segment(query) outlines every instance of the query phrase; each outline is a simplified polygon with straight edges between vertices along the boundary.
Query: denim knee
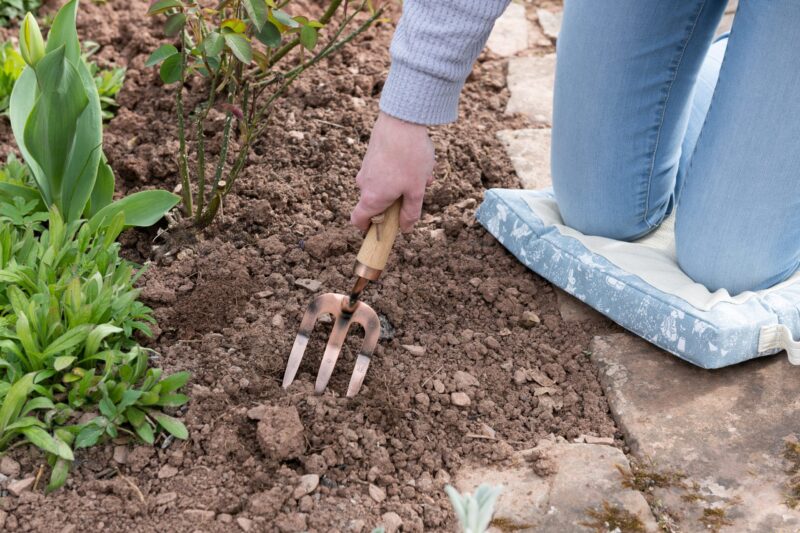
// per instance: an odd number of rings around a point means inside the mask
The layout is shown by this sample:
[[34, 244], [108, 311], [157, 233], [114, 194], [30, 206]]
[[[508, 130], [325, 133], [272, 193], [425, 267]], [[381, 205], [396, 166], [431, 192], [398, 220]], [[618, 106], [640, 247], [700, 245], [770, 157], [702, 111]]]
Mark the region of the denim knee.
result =
[[729, 294], [735, 295], [745, 291], [756, 291], [771, 287], [787, 279], [795, 272], [800, 264], [800, 257], [787, 255], [785, 250], [769, 247], [742, 240], [740, 235], [733, 235], [729, 232], [698, 231], [694, 228], [678, 223], [676, 227], [676, 250], [678, 263], [682, 270], [694, 281], [703, 285], [712, 292], [721, 289], [727, 290]]
[[[667, 206], [662, 206], [649, 214], [632, 202], [620, 202], [619, 199], [604, 198], [604, 191], [584, 191], [580, 193], [573, 191], [563, 191], [556, 187], [556, 195], [562, 219], [566, 225], [586, 235], [599, 236], [624, 241], [632, 241], [642, 237], [655, 229], [667, 210]], [[654, 225], [647, 221], [653, 219], [657, 220]]]

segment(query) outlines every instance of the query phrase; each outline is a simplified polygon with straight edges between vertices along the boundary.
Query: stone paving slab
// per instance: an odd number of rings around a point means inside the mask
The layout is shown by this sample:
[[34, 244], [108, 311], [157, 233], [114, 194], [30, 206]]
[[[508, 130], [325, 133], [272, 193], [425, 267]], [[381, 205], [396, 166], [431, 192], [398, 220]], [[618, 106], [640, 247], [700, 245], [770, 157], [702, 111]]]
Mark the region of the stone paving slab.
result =
[[504, 130], [497, 132], [497, 137], [504, 146], [518, 176], [522, 187], [528, 189], [541, 189], [551, 187], [552, 183], [550, 172], [550, 162], [551, 132], [550, 128], [538, 129]]
[[613, 414], [633, 453], [641, 459], [652, 459], [655, 470], [665, 469], [688, 476], [680, 488], [655, 486], [654, 494], [679, 523], [681, 531], [707, 531], [709, 522], [724, 526], [723, 531], [759, 532], [764, 531], [800, 531], [800, 512], [785, 505], [788, 478], [784, 456], [787, 440], [800, 430], [800, 369], [789, 364], [785, 355], [773, 356], [718, 370], [705, 370], [692, 366], [630, 334], [622, 333], [595, 338], [591, 350]]
[[563, 11], [552, 12], [541, 8], [537, 10], [537, 15], [540, 27], [545, 35], [552, 40], [556, 40], [559, 34], [563, 20]]
[[508, 6], [504, 12], [496, 21], [492, 31], [486, 44], [489, 50], [502, 57], [507, 57], [512, 56], [529, 48], [529, 32], [530, 22], [526, 19], [525, 6], [512, 2]]
[[556, 294], [559, 312], [563, 320], [568, 323], [596, 322], [609, 320], [606, 317], [588, 305], [561, 289], [554, 286]]
[[[533, 532], [598, 531], [610, 512], [617, 513], [649, 532], [658, 530], [655, 520], [645, 499], [641, 493], [623, 486], [623, 472], [629, 472], [629, 461], [619, 449], [608, 445], [574, 443], [544, 440], [534, 449], [520, 452], [515, 456], [514, 464], [509, 467], [467, 467], [457, 474], [455, 484], [458, 491], [471, 493], [482, 483], [504, 486], [499, 498], [490, 533], [510, 531]], [[599, 516], [593, 516], [592, 511], [599, 511]]]
[[543, 56], [523, 57], [517, 57], [509, 59], [507, 80], [510, 96], [505, 113], [507, 114], [522, 113], [529, 117], [536, 125], [550, 125], [552, 121], [553, 93], [556, 54], [552, 53]]

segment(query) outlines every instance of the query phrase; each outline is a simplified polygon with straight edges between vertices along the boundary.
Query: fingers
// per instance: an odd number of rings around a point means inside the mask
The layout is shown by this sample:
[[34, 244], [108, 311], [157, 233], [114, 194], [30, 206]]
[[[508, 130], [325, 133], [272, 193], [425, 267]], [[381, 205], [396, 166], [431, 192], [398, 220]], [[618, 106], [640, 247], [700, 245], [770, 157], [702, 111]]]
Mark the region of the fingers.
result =
[[363, 191], [358, 203], [351, 213], [351, 223], [362, 231], [367, 231], [370, 225], [370, 219], [382, 213], [397, 199], [389, 197], [377, 197]]
[[424, 195], [422, 194], [416, 194], [410, 195], [408, 194], [404, 196], [399, 220], [401, 232], [406, 233], [412, 231], [414, 224], [420, 219]]

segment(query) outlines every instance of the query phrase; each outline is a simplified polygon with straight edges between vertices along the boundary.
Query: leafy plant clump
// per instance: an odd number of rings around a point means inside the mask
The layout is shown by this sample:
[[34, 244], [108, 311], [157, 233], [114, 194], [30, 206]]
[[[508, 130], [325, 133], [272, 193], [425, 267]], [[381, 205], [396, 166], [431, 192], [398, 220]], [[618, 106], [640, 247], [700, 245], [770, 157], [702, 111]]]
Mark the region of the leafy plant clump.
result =
[[[154, 51], [146, 63], [151, 66], [159, 65], [161, 79], [166, 84], [180, 84], [175, 91], [180, 150], [178, 158], [182, 188], [183, 211], [199, 228], [210, 224], [245, 166], [250, 149], [265, 131], [275, 102], [302, 73], [337, 51], [378, 20], [382, 11], [372, 9], [370, 0], [364, 0], [355, 7], [346, 0], [328, 0], [326, 8], [318, 20], [299, 15], [293, 16], [286, 12], [292, 0], [226, 0], [218, 3], [216, 8], [207, 7], [194, 0], [158, 0], [151, 5], [149, 15], [166, 15], [165, 34], [178, 39], [177, 46], [166, 44]], [[222, 144], [212, 175], [206, 176], [206, 120], [215, 105], [225, 111]], [[207, 91], [202, 102], [186, 117], [182, 89], [195, 74], [204, 77], [206, 85], [194, 85], [193, 89]], [[289, 53], [297, 48], [300, 52], [297, 60], [289, 61]], [[189, 149], [194, 151], [196, 164], [190, 166]], [[239, 141], [232, 147], [230, 141], [232, 136]], [[338, 14], [338, 24], [332, 23]]]
[[10, 22], [21, 18], [28, 12], [36, 12], [43, 2], [40, 0], [0, 0], [0, 26], [7, 26]]
[[0, 113], [4, 113], [8, 110], [9, 100], [15, 84], [25, 67], [25, 62], [14, 46], [12, 42], [5, 42], [0, 47]]
[[160, 428], [179, 438], [187, 438], [187, 430], [180, 421], [164, 413], [161, 408], [182, 406], [188, 398], [175, 392], [189, 380], [186, 372], [163, 378], [161, 369], [148, 368], [149, 353], [132, 338], [135, 330], [151, 336], [149, 325], [153, 320], [150, 309], [139, 302], [134, 284], [138, 276], [131, 264], [119, 257], [120, 245], [114, 241], [124, 225], [124, 214], [117, 214], [111, 224], [96, 232], [85, 221], [65, 222], [55, 207], [45, 214], [37, 210], [36, 201], [0, 199], [0, 385], [0, 451], [25, 440], [45, 452], [53, 469], [48, 491], [64, 484], [76, 449], [90, 447], [106, 436], [134, 435], [151, 444]]
[[88, 217], [93, 228], [109, 223], [119, 211], [125, 213], [125, 224], [131, 226], [149, 226], [157, 221], [180, 200], [168, 191], [142, 191], [112, 202], [115, 184], [114, 174], [103, 153], [102, 146], [103, 136], [101, 103], [96, 84], [82, 54], [76, 28], [78, 0], [70, 0], [57, 12], [46, 45], [36, 21], [30, 13], [25, 17], [20, 34], [20, 52], [27, 65], [15, 85], [10, 102], [10, 116], [13, 134], [37, 188], [0, 184], [0, 194], [32, 200], [40, 198], [48, 208], [54, 205], [68, 222]]

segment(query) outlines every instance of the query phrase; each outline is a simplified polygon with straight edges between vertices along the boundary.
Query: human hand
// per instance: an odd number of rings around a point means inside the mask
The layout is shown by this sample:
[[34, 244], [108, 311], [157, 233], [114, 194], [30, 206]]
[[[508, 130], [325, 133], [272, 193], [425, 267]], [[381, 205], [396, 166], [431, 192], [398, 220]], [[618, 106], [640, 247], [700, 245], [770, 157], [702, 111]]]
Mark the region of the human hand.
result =
[[425, 189], [433, 181], [434, 148], [425, 126], [402, 121], [381, 112], [374, 125], [368, 147], [356, 180], [361, 191], [360, 200], [351, 213], [351, 223], [363, 231], [369, 228], [371, 218], [382, 213], [396, 200], [402, 196], [403, 201], [400, 217], [400, 227], [402, 232], [409, 232], [420, 218]]

